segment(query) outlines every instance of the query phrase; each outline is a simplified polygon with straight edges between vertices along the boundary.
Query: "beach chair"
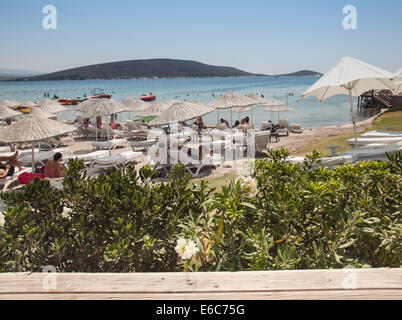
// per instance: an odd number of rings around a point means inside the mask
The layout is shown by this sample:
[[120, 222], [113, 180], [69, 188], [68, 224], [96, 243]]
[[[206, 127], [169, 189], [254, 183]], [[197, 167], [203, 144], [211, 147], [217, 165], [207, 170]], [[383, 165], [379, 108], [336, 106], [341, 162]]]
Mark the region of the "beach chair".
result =
[[217, 125], [216, 128], [216, 129], [221, 130], [222, 130], [222, 131], [227, 129], [229, 128], [227, 124], [225, 123], [221, 123]]
[[402, 151], [402, 142], [398, 142], [398, 143], [388, 145], [380, 146], [369, 148], [363, 148], [346, 152], [341, 155], [356, 157], [359, 160], [387, 160], [387, 158], [386, 154], [392, 155]]
[[132, 147], [133, 151], [135, 151], [139, 149], [142, 150], [149, 150], [147, 149], [156, 143], [157, 143], [157, 140], [155, 139], [149, 139], [151, 140], [138, 141], [134, 141], [129, 143], [129, 146]]
[[30, 168], [24, 168], [23, 170], [19, 171], [18, 172], [18, 168], [15, 168], [16, 171], [14, 172], [13, 176], [9, 176], [2, 179], [0, 179], [0, 190], [3, 192], [9, 191], [10, 190], [15, 189], [20, 187], [20, 185], [18, 181], [18, 176], [24, 172], [32, 172], [32, 169]]
[[293, 124], [291, 128], [291, 132], [296, 133], [302, 133], [303, 131], [302, 125], [300, 124]]
[[139, 158], [143, 156], [143, 153], [141, 152], [128, 151], [122, 153], [110, 156], [103, 157], [97, 158], [92, 162], [91, 167], [94, 168], [106, 168], [116, 166], [122, 166], [127, 164], [127, 163], [136, 161]]
[[[325, 167], [332, 168], [338, 165], [342, 165], [346, 163], [352, 163], [356, 161], [357, 160], [356, 156], [352, 155], [342, 155], [334, 157], [329, 157], [321, 158], [321, 162], [314, 165], [314, 168], [319, 167]], [[300, 157], [292, 156], [287, 158], [287, 160], [291, 162], [291, 163], [303, 165], [305, 158], [306, 157]]]
[[280, 128], [278, 129], [276, 129], [276, 133], [278, 133], [278, 135], [282, 135], [287, 136], [289, 135], [289, 120], [285, 119], [287, 120], [279, 120], [279, 124]]
[[270, 131], [272, 128], [272, 122], [264, 122], [263, 120], [260, 131]]
[[109, 141], [94, 141], [91, 143], [94, 150], [101, 149], [108, 149], [110, 148], [112, 150], [116, 149], [118, 147], [126, 147], [128, 143], [129, 142], [125, 139], [113, 139]]
[[263, 153], [267, 151], [269, 144], [270, 137], [271, 135], [270, 131], [263, 131], [261, 132], [257, 132], [255, 135], [255, 144], [256, 152]]
[[83, 160], [85, 166], [90, 167], [95, 159], [108, 156], [109, 152], [106, 150], [99, 150], [84, 154], [72, 155], [65, 157], [65, 159], [67, 162], [71, 159]]
[[381, 138], [398, 137], [402, 137], [402, 131], [397, 132], [387, 131], [383, 131], [375, 130], [362, 134], [361, 137], [364, 138]]
[[[389, 136], [391, 137], [383, 137], [371, 138], [361, 137], [357, 138], [357, 143], [359, 146], [363, 146], [369, 144], [379, 143], [384, 144], [394, 144], [400, 142], [402, 142], [402, 136], [398, 137], [399, 136], [395, 137]], [[356, 139], [352, 138], [347, 140], [348, 144], [353, 145], [355, 145], [355, 140]]]

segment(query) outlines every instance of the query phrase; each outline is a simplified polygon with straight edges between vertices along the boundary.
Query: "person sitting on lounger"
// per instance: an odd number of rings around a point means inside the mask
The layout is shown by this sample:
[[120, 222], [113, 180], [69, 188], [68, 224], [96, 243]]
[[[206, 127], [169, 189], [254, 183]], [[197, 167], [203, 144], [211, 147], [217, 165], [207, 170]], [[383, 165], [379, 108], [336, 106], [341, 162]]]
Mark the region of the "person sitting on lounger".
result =
[[220, 123], [226, 123], [227, 127], [230, 128], [228, 121], [222, 118], [220, 119]]
[[245, 125], [249, 124], [249, 117], [248, 116], [246, 117], [241, 120], [241, 124], [244, 125], [242, 124], [247, 124]]
[[[13, 176], [16, 166], [21, 172], [23, 169], [17, 159], [18, 155], [18, 150], [15, 154], [9, 157], [0, 157], [0, 179], [4, 179], [8, 176]], [[6, 164], [5, 164], [1, 161], [6, 161]]]
[[44, 173], [46, 177], [50, 178], [54, 178], [65, 177], [67, 174], [66, 170], [63, 167], [61, 163], [62, 159], [62, 154], [60, 153], [56, 153], [53, 158], [53, 160], [49, 159], [46, 163], [44, 170]]

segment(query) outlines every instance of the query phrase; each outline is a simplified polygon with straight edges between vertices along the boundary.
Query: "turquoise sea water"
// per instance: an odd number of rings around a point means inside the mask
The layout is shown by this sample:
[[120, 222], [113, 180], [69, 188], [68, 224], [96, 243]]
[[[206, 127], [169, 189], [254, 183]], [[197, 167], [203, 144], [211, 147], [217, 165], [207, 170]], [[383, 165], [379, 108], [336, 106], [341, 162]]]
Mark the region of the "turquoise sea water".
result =
[[[207, 103], [214, 99], [213, 94], [217, 97], [228, 90], [233, 90], [243, 94], [255, 93], [262, 94], [267, 98], [274, 97], [286, 103], [286, 93], [293, 93], [293, 96], [288, 96], [288, 105], [296, 110], [289, 112], [281, 112], [280, 119], [289, 119], [291, 123], [300, 123], [306, 128], [350, 123], [350, 110], [347, 96], [337, 96], [320, 103], [314, 98], [306, 98], [300, 102], [296, 102], [300, 95], [316, 81], [318, 77], [283, 77], [279, 78], [265, 77], [238, 77], [234, 78], [191, 78], [157, 79], [102, 80], [62, 81], [30, 82], [0, 82], [0, 99], [32, 100], [37, 101], [44, 99], [44, 93], [49, 91], [51, 99], [55, 93], [60, 98], [74, 98], [81, 97], [85, 94], [89, 97], [95, 89], [100, 89], [107, 93], [112, 95], [112, 99], [119, 101], [131, 97], [135, 97], [152, 92], [161, 101], [172, 99], [192, 101], [196, 100]], [[253, 114], [254, 125], [260, 126], [261, 122], [272, 119], [276, 122], [278, 114], [264, 111], [264, 107], [253, 107]], [[58, 113], [59, 120], [74, 120], [77, 114], [72, 106], [70, 111]], [[212, 112], [204, 117], [204, 123], [215, 126], [217, 119], [217, 112]], [[226, 110], [220, 110], [220, 118], [230, 119], [230, 112]], [[357, 113], [357, 121], [362, 120], [373, 115]], [[129, 113], [122, 113], [119, 117], [123, 120], [128, 119]], [[250, 112], [244, 112], [239, 117], [251, 116]], [[233, 113], [233, 122], [239, 118], [238, 113]], [[134, 118], [133, 112], [130, 118]]]

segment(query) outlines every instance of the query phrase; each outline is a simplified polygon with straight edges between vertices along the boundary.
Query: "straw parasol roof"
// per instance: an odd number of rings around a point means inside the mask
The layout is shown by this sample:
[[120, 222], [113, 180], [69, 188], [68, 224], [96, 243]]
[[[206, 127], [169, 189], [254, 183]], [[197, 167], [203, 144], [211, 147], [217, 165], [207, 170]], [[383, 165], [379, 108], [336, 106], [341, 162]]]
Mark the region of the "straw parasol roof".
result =
[[1, 106], [12, 107], [18, 106], [19, 102], [17, 100], [11, 99], [13, 100], [0, 100], [0, 104]]
[[44, 111], [39, 107], [32, 107], [29, 113], [29, 115], [34, 115], [40, 118], [50, 118], [55, 117], [55, 115], [51, 113]]
[[34, 115], [26, 115], [23, 119], [16, 122], [0, 131], [0, 141], [6, 143], [14, 143], [33, 142], [42, 140], [67, 133], [73, 132], [77, 130], [77, 128], [73, 126], [67, 125], [57, 121], [45, 118], [41, 118]]
[[255, 100], [245, 96], [233, 91], [228, 91], [226, 93], [209, 103], [207, 105], [215, 109], [226, 109], [234, 107], [245, 107], [253, 105], [258, 104], [258, 101]]
[[89, 117], [106, 116], [126, 111], [128, 111], [126, 107], [122, 104], [111, 99], [101, 98], [91, 98], [77, 105], [76, 109], [80, 111], [85, 112], [85, 117]]
[[150, 105], [150, 103], [145, 102], [140, 99], [130, 98], [125, 100], [124, 101], [123, 99], [122, 104], [127, 107], [128, 111], [133, 112], [146, 110]]
[[252, 110], [251, 107], [236, 107], [232, 108], [232, 111], [236, 113], [240, 113], [247, 112]]
[[247, 97], [253, 99], [257, 101], [256, 106], [260, 106], [269, 105], [271, 104], [273, 99], [268, 99], [264, 98], [257, 94], [253, 93], [249, 94], [248, 93]]
[[10, 118], [23, 115], [22, 114], [22, 113], [13, 110], [6, 106], [2, 105], [0, 105], [0, 118]]
[[152, 125], [165, 125], [173, 123], [185, 121], [200, 117], [210, 112], [214, 111], [214, 109], [206, 105], [199, 102], [195, 102], [179, 101], [181, 102], [176, 102], [172, 104], [172, 105], [162, 112], [162, 114], [149, 123]]
[[29, 100], [25, 100], [25, 101], [20, 102], [16, 105], [18, 106], [29, 107], [36, 107], [39, 105], [37, 104], [36, 103]]
[[39, 105], [41, 110], [51, 113], [55, 113], [64, 111], [68, 110], [70, 110], [59, 103], [59, 102], [47, 99], [45, 99], [41, 101], [40, 100]]
[[169, 108], [170, 106], [179, 101], [172, 100], [168, 100], [170, 101], [162, 102], [157, 102], [149, 103], [149, 107], [142, 111], [140, 111], [135, 115], [139, 117], [155, 116], [159, 116], [163, 113], [162, 112]]
[[263, 109], [266, 111], [280, 112], [285, 111], [293, 111], [294, 109], [289, 107], [285, 105], [278, 105], [274, 106], [270, 106]]

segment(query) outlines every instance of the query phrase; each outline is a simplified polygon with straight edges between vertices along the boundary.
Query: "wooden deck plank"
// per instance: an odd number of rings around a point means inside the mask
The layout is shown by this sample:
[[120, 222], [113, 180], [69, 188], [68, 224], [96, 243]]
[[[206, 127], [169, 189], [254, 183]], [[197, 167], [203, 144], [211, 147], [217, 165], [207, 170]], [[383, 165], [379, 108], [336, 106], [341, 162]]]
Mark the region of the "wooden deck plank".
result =
[[[55, 289], [46, 289], [42, 282], [51, 275], [42, 273], [7, 273], [0, 274], [0, 299], [35, 299], [48, 299], [52, 297], [58, 299], [196, 299], [204, 297], [208, 299], [313, 299], [329, 299], [335, 298], [344, 299], [377, 299], [381, 298], [390, 299], [402, 299], [402, 269], [381, 268], [383, 269], [351, 269], [279, 271], [241, 272], [179, 273], [99, 273], [95, 274], [81, 273], [55, 273], [56, 285]], [[344, 286], [352, 283], [346, 281], [354, 276], [356, 280], [354, 290]]]
[[66, 294], [62, 293], [51, 294], [51, 293], [34, 294], [30, 293], [26, 294], [0, 294], [0, 300], [402, 300], [402, 290], [350, 290], [308, 291], [288, 291], [266, 292], [250, 292], [246, 293], [238, 292], [216, 293], [197, 292], [179, 293], [87, 293], [89, 294], [78, 293], [74, 294], [70, 293]]

